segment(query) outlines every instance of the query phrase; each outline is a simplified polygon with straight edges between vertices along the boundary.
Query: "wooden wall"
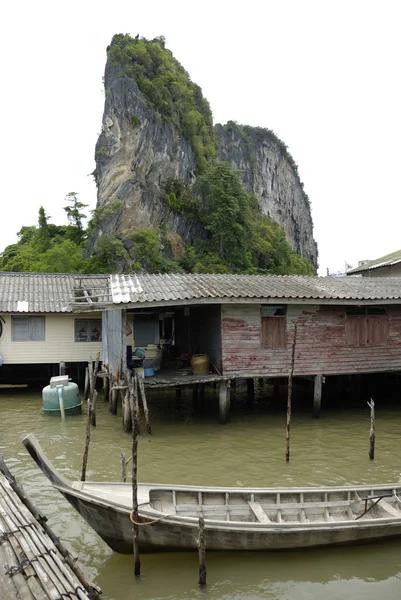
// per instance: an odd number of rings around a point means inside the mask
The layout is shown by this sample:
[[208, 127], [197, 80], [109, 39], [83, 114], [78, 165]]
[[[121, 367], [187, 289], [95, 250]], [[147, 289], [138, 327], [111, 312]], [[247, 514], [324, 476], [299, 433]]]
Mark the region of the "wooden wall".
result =
[[287, 307], [286, 348], [275, 350], [261, 347], [261, 326], [260, 305], [241, 305], [223, 305], [222, 310], [222, 354], [224, 374], [279, 376], [288, 376], [290, 367], [292, 343], [294, 338], [294, 326], [297, 321], [297, 335], [295, 357], [295, 375], [371, 373], [401, 369], [401, 306], [388, 308], [389, 333], [387, 343], [380, 346], [362, 347], [348, 347], [346, 332], [346, 316], [345, 307], [307, 305]]

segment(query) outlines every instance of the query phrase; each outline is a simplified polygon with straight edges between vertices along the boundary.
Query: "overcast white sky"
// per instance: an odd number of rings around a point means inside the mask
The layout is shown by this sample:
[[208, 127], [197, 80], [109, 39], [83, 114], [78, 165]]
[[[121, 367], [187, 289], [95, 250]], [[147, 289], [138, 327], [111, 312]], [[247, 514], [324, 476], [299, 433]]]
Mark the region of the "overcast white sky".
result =
[[93, 172], [95, 143], [101, 127], [104, 96], [102, 83], [107, 47], [114, 33], [128, 33], [149, 38], [164, 34], [169, 47], [210, 102], [215, 122], [233, 121], [272, 129], [287, 145], [297, 164], [311, 203], [321, 272], [343, 270], [345, 261], [356, 267], [358, 260], [375, 258], [401, 248], [399, 237], [401, 209], [399, 184], [401, 123], [400, 59], [401, 53], [400, 17], [401, 3], [395, 0], [266, 0], [229, 1], [151, 0], [76, 1], [10, 0], [1, 4], [0, 47], [2, 60], [0, 105], [1, 123], [1, 183], [0, 250], [16, 241], [20, 226], [36, 224], [39, 207], [43, 205], [55, 224], [67, 223], [63, 208], [67, 192], [76, 191], [91, 210], [96, 205], [96, 189], [89, 173]]

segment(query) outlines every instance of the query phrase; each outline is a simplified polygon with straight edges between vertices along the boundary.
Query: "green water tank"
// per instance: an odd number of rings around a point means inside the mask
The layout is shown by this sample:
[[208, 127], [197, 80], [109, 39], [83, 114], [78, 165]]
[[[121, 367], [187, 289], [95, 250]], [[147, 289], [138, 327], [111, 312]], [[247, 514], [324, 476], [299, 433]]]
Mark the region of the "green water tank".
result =
[[51, 384], [42, 389], [43, 412], [48, 415], [61, 416], [60, 406], [64, 406], [64, 412], [66, 416], [82, 413], [82, 402], [80, 398], [79, 389], [77, 384], [69, 380], [68, 376], [51, 377], [50, 383]]

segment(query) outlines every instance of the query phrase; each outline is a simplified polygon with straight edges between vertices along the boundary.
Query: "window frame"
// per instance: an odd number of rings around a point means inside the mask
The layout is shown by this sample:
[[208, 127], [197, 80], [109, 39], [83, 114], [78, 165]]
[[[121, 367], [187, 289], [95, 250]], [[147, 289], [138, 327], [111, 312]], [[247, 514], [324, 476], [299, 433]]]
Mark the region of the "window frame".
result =
[[[345, 310], [346, 321], [345, 322], [345, 335], [347, 347], [354, 348], [373, 348], [388, 345], [389, 331], [388, 306], [364, 305], [361, 306], [347, 306]], [[382, 326], [385, 322], [385, 327]]]
[[[74, 343], [95, 343], [102, 342], [102, 319], [93, 318], [89, 319], [75, 318], [74, 321]], [[79, 339], [79, 332], [78, 327], [84, 323], [87, 323], [88, 332], [86, 332], [86, 339]], [[99, 330], [99, 339], [89, 339], [93, 334], [93, 330], [96, 325]]]
[[[46, 339], [46, 320], [44, 315], [11, 315], [11, 342], [44, 342]], [[23, 339], [15, 339], [16, 325], [17, 321], [22, 321], [26, 319], [26, 337]], [[34, 319], [37, 323], [41, 323], [41, 335], [40, 339], [31, 339], [34, 331]]]
[[[261, 333], [260, 336], [260, 344], [262, 349], [277, 350], [287, 350], [287, 305], [267, 305], [269, 304], [260, 306]], [[269, 328], [268, 323], [273, 326]]]

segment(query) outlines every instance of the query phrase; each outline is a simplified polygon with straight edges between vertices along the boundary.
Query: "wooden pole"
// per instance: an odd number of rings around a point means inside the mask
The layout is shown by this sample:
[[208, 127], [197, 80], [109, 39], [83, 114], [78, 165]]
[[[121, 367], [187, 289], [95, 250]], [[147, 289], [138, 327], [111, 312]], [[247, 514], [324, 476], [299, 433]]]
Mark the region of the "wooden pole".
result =
[[105, 370], [104, 383], [104, 401], [109, 403], [110, 399], [110, 375], [107, 366]]
[[248, 406], [252, 406], [254, 401], [254, 379], [246, 379], [247, 393], [247, 404]]
[[370, 408], [370, 414], [371, 418], [370, 427], [370, 441], [369, 456], [371, 460], [374, 460], [375, 444], [375, 404], [372, 398], [371, 397], [370, 402], [366, 402]]
[[312, 416], [315, 418], [319, 418], [321, 406], [322, 392], [323, 376], [319, 374], [315, 376], [314, 383], [314, 390], [313, 411]]
[[86, 429], [85, 446], [84, 451], [82, 468], [81, 477], [81, 481], [85, 481], [86, 477], [86, 472], [90, 440], [91, 413], [91, 402], [89, 397], [87, 403], [87, 420]]
[[[100, 353], [98, 353], [96, 359], [95, 366], [93, 369], [93, 362], [91, 357], [88, 366], [88, 372], [91, 372], [89, 391], [89, 397], [87, 403], [87, 416], [86, 431], [85, 444], [82, 467], [81, 476], [81, 481], [85, 481], [90, 441], [90, 434], [92, 419], [92, 405], [93, 399], [95, 392], [95, 383], [99, 366], [100, 357]], [[96, 423], [96, 416], [95, 421]]]
[[85, 368], [85, 377], [84, 394], [84, 398], [87, 399], [89, 395], [89, 366]]
[[293, 378], [295, 359], [295, 352], [297, 332], [297, 323], [295, 323], [293, 340], [292, 347], [291, 364], [288, 382], [287, 410], [286, 435], [286, 462], [289, 462], [290, 456], [290, 428], [291, 422], [292, 400], [292, 390]]
[[130, 402], [129, 398], [130, 392], [127, 388], [123, 402], [123, 427], [124, 431], [128, 433], [132, 431], [132, 422], [131, 415]]
[[[152, 432], [151, 428], [146, 396], [144, 385], [144, 377], [141, 375], [137, 375], [140, 393], [143, 406], [145, 419], [146, 423], [147, 432], [150, 436]], [[139, 407], [139, 402], [138, 405]]]
[[134, 565], [134, 573], [136, 577], [140, 577], [139, 539], [138, 514], [137, 478], [138, 443], [138, 412], [137, 407], [139, 403], [138, 400], [137, 379], [135, 374], [131, 380], [130, 393], [130, 402], [131, 416], [133, 425], [132, 430], [132, 500], [133, 508], [132, 512]]
[[204, 518], [201, 516], [199, 519], [198, 545], [199, 567], [199, 578], [198, 583], [200, 587], [206, 587], [206, 574], [207, 576], [205, 557], [206, 559], [205, 536], [205, 527]]
[[226, 424], [228, 419], [230, 408], [230, 380], [225, 381], [220, 381], [219, 394], [219, 419], [221, 424]]
[[125, 451], [122, 451], [121, 453], [122, 471], [122, 482], [126, 483], [126, 456]]

